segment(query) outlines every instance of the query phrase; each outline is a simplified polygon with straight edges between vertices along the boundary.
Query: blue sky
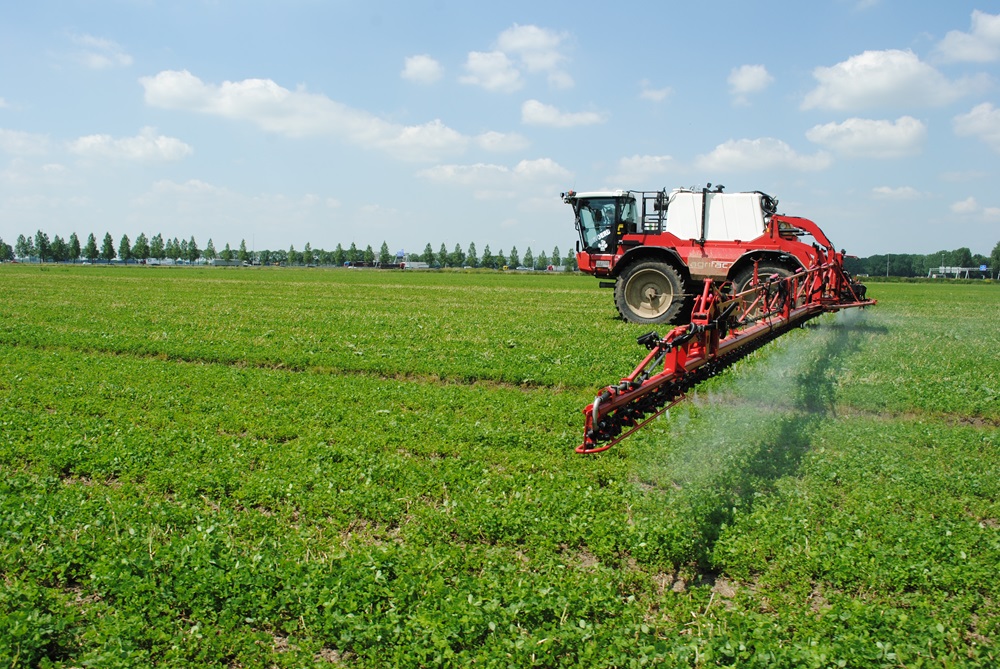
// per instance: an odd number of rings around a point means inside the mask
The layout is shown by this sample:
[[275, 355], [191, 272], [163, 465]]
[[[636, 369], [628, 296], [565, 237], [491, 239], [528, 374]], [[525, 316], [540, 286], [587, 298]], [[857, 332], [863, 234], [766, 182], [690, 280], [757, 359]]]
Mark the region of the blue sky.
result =
[[337, 243], [422, 251], [425, 243], [541, 251], [570, 248], [575, 240], [570, 209], [559, 200], [560, 190], [645, 189], [724, 183], [728, 190], [763, 190], [779, 198], [781, 212], [815, 219], [837, 245], [861, 256], [887, 252], [925, 253], [964, 246], [987, 255], [1000, 238], [1000, 87], [1000, 2], [861, 0], [666, 2], [521, 2], [176, 1], [141, 0], [58, 2], [6, 2], [0, 12], [0, 237], [12, 245], [18, 234], [80, 235], [163, 235], [223, 246], [334, 248]]

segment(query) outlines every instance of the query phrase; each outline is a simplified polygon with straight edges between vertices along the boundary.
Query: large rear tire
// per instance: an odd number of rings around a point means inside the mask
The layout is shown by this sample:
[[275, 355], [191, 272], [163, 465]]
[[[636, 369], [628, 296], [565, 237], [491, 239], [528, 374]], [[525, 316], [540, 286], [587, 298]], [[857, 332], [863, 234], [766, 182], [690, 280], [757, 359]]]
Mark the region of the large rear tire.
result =
[[[785, 266], [764, 262], [760, 262], [757, 267], [758, 282], [764, 283], [774, 278], [781, 279], [791, 276], [794, 272]], [[733, 294], [740, 293], [753, 287], [754, 271], [754, 266], [750, 265], [736, 274], [733, 280]], [[758, 319], [768, 311], [761, 305], [752, 310], [746, 315], [752, 320]], [[770, 304], [777, 294], [777, 287], [771, 286], [766, 289], [765, 303]]]
[[618, 277], [615, 286], [615, 304], [622, 318], [632, 323], [653, 324], [673, 322], [685, 316], [687, 298], [682, 277], [674, 267], [667, 263], [655, 260], [646, 260], [634, 263], [625, 268]]
[[[785, 278], [792, 275], [793, 271], [786, 267], [781, 265], [762, 262], [758, 264], [757, 273], [760, 281], [766, 281], [776, 275], [780, 278]], [[738, 273], [733, 279], [734, 293], [742, 292], [750, 288], [754, 275], [754, 266], [750, 265]]]

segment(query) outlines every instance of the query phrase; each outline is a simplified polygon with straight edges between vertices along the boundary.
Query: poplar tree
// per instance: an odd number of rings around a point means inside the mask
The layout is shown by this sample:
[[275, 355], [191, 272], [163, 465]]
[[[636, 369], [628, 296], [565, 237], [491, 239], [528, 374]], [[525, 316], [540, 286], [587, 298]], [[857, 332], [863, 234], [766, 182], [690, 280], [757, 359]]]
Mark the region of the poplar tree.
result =
[[51, 258], [50, 245], [50, 241], [47, 234], [38, 229], [35, 236], [35, 252], [42, 262]]
[[68, 259], [68, 247], [63, 239], [58, 234], [53, 237], [50, 251], [52, 259], [58, 262], [62, 262]]
[[465, 263], [465, 254], [458, 243], [449, 257], [450, 265], [454, 267], [462, 267]]
[[165, 249], [162, 234], [158, 233], [150, 240], [150, 257], [163, 260], [162, 259], [166, 257]]
[[150, 256], [150, 246], [145, 233], [139, 233], [132, 248], [132, 256], [137, 259], [144, 260], [148, 259]]
[[33, 249], [33, 245], [30, 239], [23, 234], [19, 234], [14, 247], [15, 254], [21, 258], [29, 258], [34, 254]]
[[111, 262], [115, 258], [116, 254], [113, 243], [113, 240], [110, 233], [106, 232], [102, 244], [100, 256], [107, 262]]
[[95, 235], [92, 233], [89, 233], [85, 248], [83, 252], [85, 257], [91, 262], [95, 261], [99, 256], [99, 252], [97, 247]]
[[118, 255], [119, 259], [126, 263], [132, 257], [132, 253], [130, 241], [127, 235], [123, 235], [120, 241], [118, 249]]

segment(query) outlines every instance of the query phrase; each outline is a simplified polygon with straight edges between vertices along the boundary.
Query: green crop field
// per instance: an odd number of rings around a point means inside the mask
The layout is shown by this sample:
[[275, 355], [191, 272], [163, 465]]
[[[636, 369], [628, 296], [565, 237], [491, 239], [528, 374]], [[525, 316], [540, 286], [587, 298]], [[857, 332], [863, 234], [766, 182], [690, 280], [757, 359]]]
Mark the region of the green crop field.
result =
[[647, 329], [617, 320], [610, 293], [581, 276], [312, 270], [137, 268], [3, 265], [0, 279], [0, 667], [91, 667], [184, 666], [259, 667], [587, 666], [940, 667], [1000, 665], [1000, 286], [884, 283], [871, 288], [878, 307], [823, 317], [769, 345], [704, 385], [666, 416], [599, 457], [573, 454], [582, 436], [582, 410], [599, 387], [617, 381], [643, 357], [633, 339]]

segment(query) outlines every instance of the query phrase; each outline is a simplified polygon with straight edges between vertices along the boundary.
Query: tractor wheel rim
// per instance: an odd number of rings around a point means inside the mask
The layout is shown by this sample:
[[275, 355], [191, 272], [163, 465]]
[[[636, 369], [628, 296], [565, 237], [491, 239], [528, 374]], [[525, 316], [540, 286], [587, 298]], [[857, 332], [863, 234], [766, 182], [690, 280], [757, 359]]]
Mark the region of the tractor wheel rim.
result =
[[625, 288], [625, 300], [631, 310], [638, 316], [644, 318], [656, 318], [662, 315], [669, 307], [673, 299], [672, 285], [663, 273], [655, 270], [643, 270], [630, 277]]

